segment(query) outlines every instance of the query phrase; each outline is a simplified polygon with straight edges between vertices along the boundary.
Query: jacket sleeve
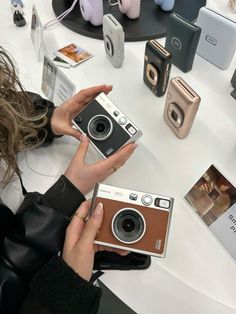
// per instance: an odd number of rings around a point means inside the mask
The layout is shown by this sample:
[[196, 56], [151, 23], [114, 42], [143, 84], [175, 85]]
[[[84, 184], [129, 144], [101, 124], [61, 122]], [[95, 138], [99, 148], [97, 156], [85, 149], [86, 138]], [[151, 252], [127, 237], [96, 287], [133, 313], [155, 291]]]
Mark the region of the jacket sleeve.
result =
[[94, 314], [98, 312], [100, 298], [102, 293], [101, 289], [86, 281], [76, 273], [59, 257], [55, 255], [48, 263], [44, 265], [34, 277], [30, 285], [30, 293], [25, 300], [21, 309], [20, 314], [77, 314]]
[[73, 213], [85, 199], [83, 195], [62, 175], [57, 182], [43, 195], [36, 193], [27, 193], [23, 202], [14, 218], [14, 222], [7, 230], [1, 238], [0, 245], [0, 313], [13, 314], [20, 312], [14, 310], [13, 299], [17, 307], [21, 303], [27, 292], [28, 284], [37, 271], [53, 256], [58, 254], [62, 247], [66, 228], [70, 221], [70, 217]]

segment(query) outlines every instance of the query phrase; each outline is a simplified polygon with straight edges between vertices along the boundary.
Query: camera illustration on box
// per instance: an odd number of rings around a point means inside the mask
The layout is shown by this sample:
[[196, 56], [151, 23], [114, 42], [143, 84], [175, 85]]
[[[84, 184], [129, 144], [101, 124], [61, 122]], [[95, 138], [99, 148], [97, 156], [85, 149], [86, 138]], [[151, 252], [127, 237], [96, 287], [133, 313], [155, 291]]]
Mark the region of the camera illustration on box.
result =
[[79, 131], [86, 134], [89, 138], [90, 142], [101, 155], [106, 158], [113, 154], [122, 147], [127, 144], [136, 141], [142, 134], [141, 130], [107, 97], [104, 93], [100, 93], [97, 97], [92, 100], [74, 119], [72, 122]]
[[158, 97], [163, 96], [165, 92], [168, 84], [171, 67], [171, 61], [172, 55], [160, 44], [155, 40], [149, 40], [146, 44], [144, 60], [144, 67], [143, 78], [144, 82], [151, 90]]
[[95, 239], [95, 243], [107, 246], [159, 257], [164, 257], [165, 255], [174, 200], [173, 198], [159, 195], [102, 184], [97, 184], [94, 191], [91, 208], [91, 214], [98, 203], [102, 203], [104, 212], [103, 221], [102, 225]]

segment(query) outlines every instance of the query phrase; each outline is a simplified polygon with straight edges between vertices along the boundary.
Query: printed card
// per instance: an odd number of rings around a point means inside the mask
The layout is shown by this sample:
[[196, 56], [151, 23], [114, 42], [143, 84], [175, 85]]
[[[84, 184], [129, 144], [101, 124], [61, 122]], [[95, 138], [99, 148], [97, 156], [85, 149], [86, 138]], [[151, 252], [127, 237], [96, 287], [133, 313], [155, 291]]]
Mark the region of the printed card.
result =
[[43, 30], [44, 32], [43, 26], [40, 19], [35, 6], [33, 4], [32, 10], [31, 29], [31, 38], [34, 48], [37, 59], [39, 62], [43, 61], [44, 50], [43, 37]]
[[185, 198], [209, 228], [215, 235], [234, 258], [236, 259], [236, 189], [232, 183], [227, 180], [223, 174], [212, 164], [186, 195]]
[[55, 105], [59, 105], [67, 100], [72, 96], [74, 95], [75, 91], [75, 86], [60, 69], [56, 66], [52, 60], [51, 60], [46, 56], [44, 56], [43, 70], [42, 79], [42, 87], [41, 85], [42, 90], [49, 100], [53, 101]]

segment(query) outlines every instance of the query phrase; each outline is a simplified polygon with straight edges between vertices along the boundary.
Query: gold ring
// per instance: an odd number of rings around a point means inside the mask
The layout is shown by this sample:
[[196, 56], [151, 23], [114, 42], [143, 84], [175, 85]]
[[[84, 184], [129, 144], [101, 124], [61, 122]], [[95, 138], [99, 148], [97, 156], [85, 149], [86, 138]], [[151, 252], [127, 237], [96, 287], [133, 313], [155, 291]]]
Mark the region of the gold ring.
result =
[[86, 222], [86, 218], [88, 217], [84, 217], [78, 212], [76, 212], [72, 215], [78, 217], [80, 219], [85, 223]]

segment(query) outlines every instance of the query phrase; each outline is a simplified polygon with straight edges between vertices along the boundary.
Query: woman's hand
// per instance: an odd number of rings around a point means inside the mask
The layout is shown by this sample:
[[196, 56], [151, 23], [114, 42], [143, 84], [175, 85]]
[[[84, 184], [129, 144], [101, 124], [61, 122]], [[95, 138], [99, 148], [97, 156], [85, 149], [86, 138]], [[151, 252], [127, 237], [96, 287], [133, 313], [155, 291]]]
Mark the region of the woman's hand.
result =
[[87, 104], [100, 93], [103, 92], [107, 94], [112, 90], [112, 86], [108, 85], [100, 85], [96, 86], [82, 90], [61, 105], [55, 108], [51, 120], [51, 126], [52, 130], [55, 135], [70, 135], [78, 139], [82, 135], [79, 131], [73, 128], [72, 127], [72, 121], [78, 114], [83, 108]]
[[90, 201], [83, 202], [74, 215], [71, 222], [68, 227], [66, 233], [62, 257], [67, 264], [77, 273], [83, 278], [88, 281], [90, 280], [92, 272], [94, 259], [94, 252], [106, 250], [115, 252], [121, 255], [126, 255], [129, 253], [127, 251], [115, 249], [94, 244], [95, 237], [101, 226], [103, 218], [103, 206], [100, 202], [97, 206], [91, 216], [85, 224], [84, 220], [89, 215]]
[[126, 145], [111, 156], [106, 159], [100, 160], [92, 164], [85, 164], [85, 158], [89, 144], [89, 140], [86, 135], [83, 134], [80, 139], [81, 142], [78, 148], [65, 173], [65, 176], [85, 195], [93, 189], [96, 183], [103, 182], [107, 177], [113, 173], [119, 168], [125, 164], [125, 163], [132, 154], [136, 148], [138, 144], [133, 143]]

